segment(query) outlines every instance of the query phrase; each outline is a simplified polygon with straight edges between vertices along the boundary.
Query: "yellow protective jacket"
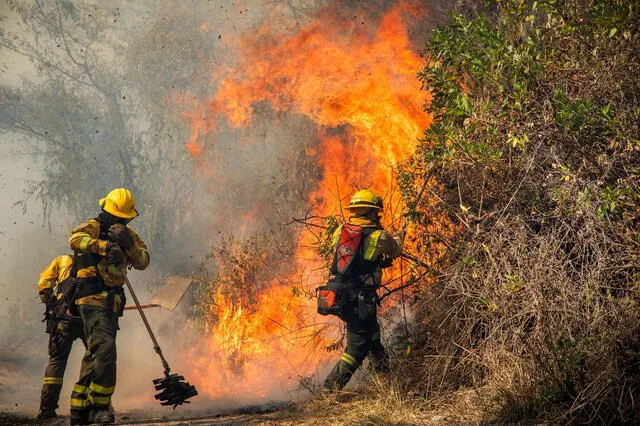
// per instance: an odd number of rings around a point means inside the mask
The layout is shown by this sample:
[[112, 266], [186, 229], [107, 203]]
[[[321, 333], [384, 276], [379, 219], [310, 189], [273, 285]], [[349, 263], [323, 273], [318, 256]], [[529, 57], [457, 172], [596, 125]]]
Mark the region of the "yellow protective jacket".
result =
[[54, 290], [58, 284], [68, 278], [72, 269], [73, 258], [68, 255], [62, 255], [57, 257], [41, 272], [39, 281], [38, 282], [39, 295], [43, 295], [43, 290], [50, 289]]
[[[363, 256], [365, 260], [375, 262], [382, 262], [383, 258], [395, 259], [402, 254], [402, 243], [400, 237], [395, 237], [383, 229], [379, 222], [366, 217], [353, 216], [348, 219], [350, 224], [359, 226], [365, 228], [378, 228], [362, 240], [363, 250]], [[365, 284], [371, 284], [380, 283], [382, 278], [382, 268], [378, 267], [374, 272], [373, 276], [365, 280]], [[335, 251], [339, 242], [340, 235], [342, 231], [342, 226], [339, 226], [332, 236], [332, 250]]]
[[[100, 224], [97, 220], [91, 219], [72, 230], [69, 240], [70, 246], [78, 255], [91, 253], [103, 256], [107, 255], [108, 240], [100, 240]], [[106, 257], [101, 257], [96, 266], [87, 266], [77, 270], [77, 278], [90, 278], [98, 276], [104, 280], [105, 285], [112, 287], [124, 285], [124, 275], [127, 269], [121, 270], [113, 265], [109, 265]], [[149, 265], [150, 259], [147, 246], [131, 227], [126, 226], [133, 240], [133, 245], [125, 253], [127, 258], [126, 263], [136, 269], [143, 270]], [[107, 297], [107, 293], [103, 292], [76, 300], [76, 304], [88, 304], [102, 306]]]

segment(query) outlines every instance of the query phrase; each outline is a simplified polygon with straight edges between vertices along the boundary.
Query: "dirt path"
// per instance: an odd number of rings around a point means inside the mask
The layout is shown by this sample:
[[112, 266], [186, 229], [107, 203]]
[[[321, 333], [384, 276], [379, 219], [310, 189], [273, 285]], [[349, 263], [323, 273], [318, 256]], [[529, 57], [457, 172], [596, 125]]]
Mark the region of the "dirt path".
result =
[[[247, 425], [314, 426], [333, 426], [345, 424], [354, 425], [365, 425], [392, 424], [397, 426], [412, 425], [424, 425], [439, 426], [479, 424], [454, 418], [431, 414], [420, 418], [412, 417], [400, 419], [390, 422], [380, 418], [372, 417], [349, 416], [343, 417], [340, 413], [324, 412], [307, 412], [303, 406], [292, 405], [267, 412], [204, 413], [185, 416], [171, 415], [171, 417], [162, 416], [159, 412], [140, 412], [118, 413], [115, 425], [166, 426], [191, 425], [230, 426], [241, 425]], [[38, 423], [33, 419], [14, 414], [0, 413], [0, 425], [30, 425], [63, 426], [70, 424], [68, 416], [62, 416], [54, 420]]]
[[[148, 426], [155, 425], [167, 426], [186, 425], [213, 425], [217, 426], [238, 425], [255, 425], [276, 424], [280, 425], [317, 424], [323, 424], [313, 419], [308, 419], [311, 421], [305, 421], [300, 419], [288, 418], [291, 413], [272, 413], [248, 413], [220, 414], [182, 417], [176, 418], [170, 418], [158, 416], [144, 416], [134, 413], [125, 413], [117, 415], [116, 425], [144, 425]], [[62, 416], [54, 420], [40, 423], [36, 422], [35, 419], [15, 414], [0, 413], [0, 425], [33, 425], [40, 424], [50, 426], [61, 426], [70, 424], [68, 416]]]

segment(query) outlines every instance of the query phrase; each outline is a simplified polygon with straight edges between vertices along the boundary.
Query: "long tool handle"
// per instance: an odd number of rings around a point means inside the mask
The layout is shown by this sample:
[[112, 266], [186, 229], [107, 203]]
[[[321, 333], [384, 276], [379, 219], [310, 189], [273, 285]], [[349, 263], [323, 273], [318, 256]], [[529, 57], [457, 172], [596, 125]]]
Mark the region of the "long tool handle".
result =
[[154, 349], [161, 359], [164, 368], [165, 376], [169, 376], [170, 372], [170, 368], [166, 360], [163, 355], [160, 347], [158, 343], [147, 319], [130, 282], [127, 276], [123, 272], [123, 276], [126, 284], [137, 308], [154, 345]]
[[[145, 305], [140, 305], [140, 308], [143, 309], [151, 308], [156, 307], [161, 307], [161, 305], [159, 304], [143, 304]], [[134, 310], [138, 308], [138, 306], [134, 305], [128, 305], [126, 306], [125, 306], [124, 310]]]

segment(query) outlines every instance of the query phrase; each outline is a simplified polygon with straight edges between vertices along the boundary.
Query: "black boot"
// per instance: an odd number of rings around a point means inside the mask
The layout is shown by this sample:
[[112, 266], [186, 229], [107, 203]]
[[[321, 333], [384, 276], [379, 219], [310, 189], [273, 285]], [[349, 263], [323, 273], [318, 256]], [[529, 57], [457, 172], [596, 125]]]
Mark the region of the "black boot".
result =
[[55, 410], [41, 409], [38, 414], [36, 418], [38, 420], [47, 420], [57, 418], [57, 414], [56, 414]]
[[86, 410], [77, 410], [71, 409], [70, 412], [70, 424], [71, 426], [82, 425], [86, 425], [90, 424], [87, 418], [88, 416], [88, 411]]
[[115, 422], [115, 416], [113, 412], [107, 408], [102, 409], [94, 409], [90, 411], [88, 416], [88, 420], [90, 424], [109, 424]]

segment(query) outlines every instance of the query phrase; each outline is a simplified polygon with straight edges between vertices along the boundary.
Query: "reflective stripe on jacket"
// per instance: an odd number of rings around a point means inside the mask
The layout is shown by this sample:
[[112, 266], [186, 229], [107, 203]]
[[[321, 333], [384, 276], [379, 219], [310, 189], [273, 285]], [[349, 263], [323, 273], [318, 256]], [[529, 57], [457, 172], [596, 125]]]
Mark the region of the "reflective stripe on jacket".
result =
[[[98, 262], [96, 271], [96, 266], [87, 266], [77, 271], [77, 277], [82, 278], [89, 278], [99, 276], [103, 278], [106, 286], [120, 286], [124, 284], [123, 274], [127, 272], [120, 270], [113, 265], [109, 265], [106, 258], [109, 241], [99, 239], [100, 235], [100, 224], [97, 220], [91, 219], [77, 227], [73, 230], [69, 240], [70, 246], [77, 254], [97, 254], [101, 257]], [[125, 252], [127, 259], [127, 264], [132, 265], [136, 269], [143, 270], [149, 265], [150, 259], [147, 246], [132, 228], [127, 225], [127, 228], [132, 237], [133, 243], [132, 247]]]
[[62, 255], [57, 257], [41, 272], [38, 284], [38, 290], [41, 291], [47, 289], [53, 289], [58, 283], [63, 281], [69, 277], [72, 268], [73, 258], [68, 255]]

